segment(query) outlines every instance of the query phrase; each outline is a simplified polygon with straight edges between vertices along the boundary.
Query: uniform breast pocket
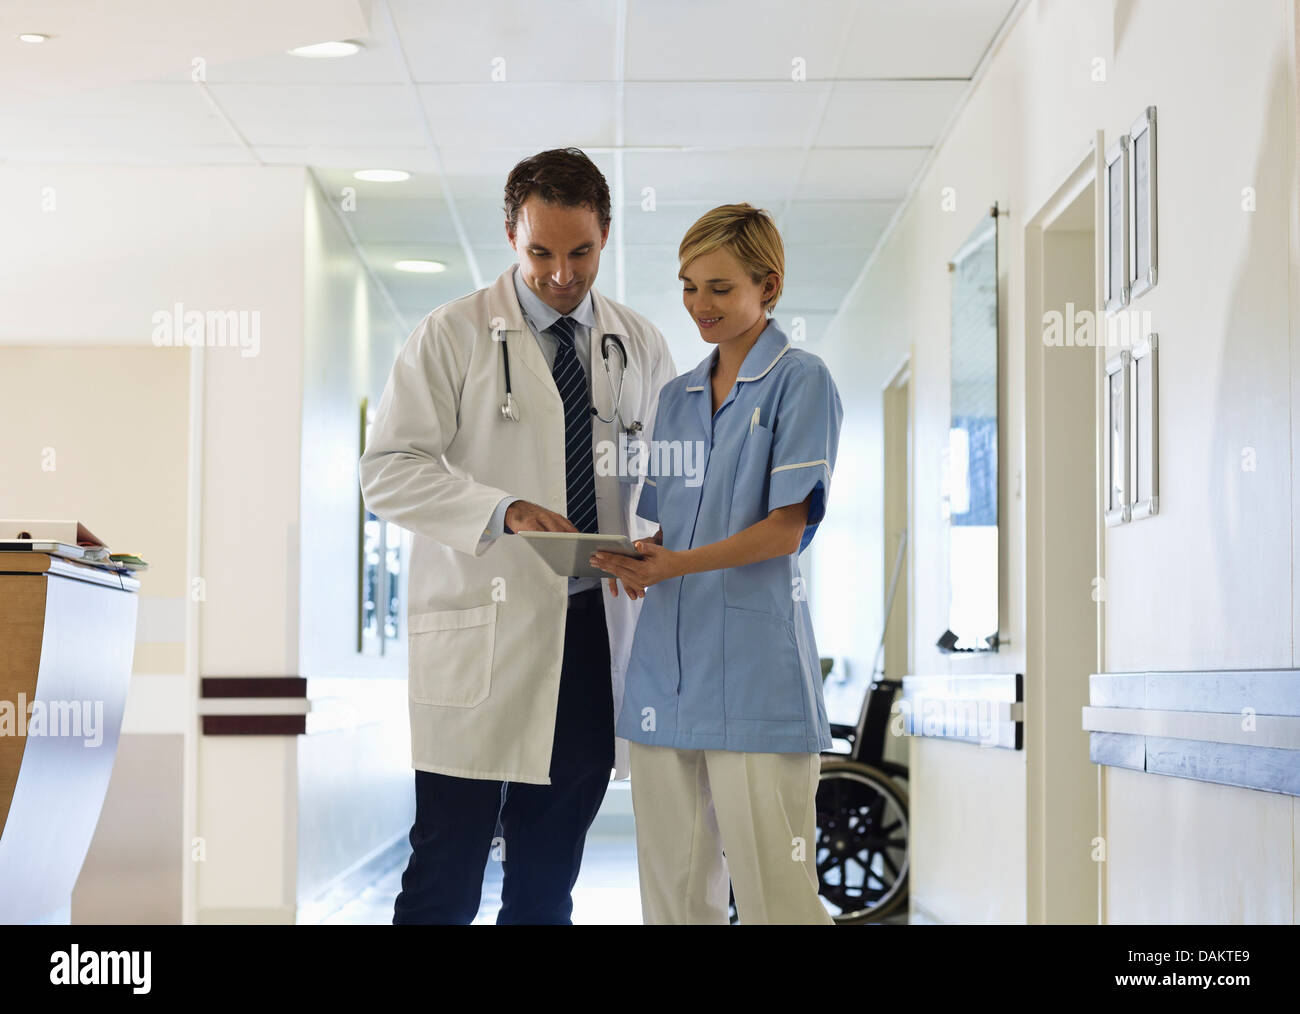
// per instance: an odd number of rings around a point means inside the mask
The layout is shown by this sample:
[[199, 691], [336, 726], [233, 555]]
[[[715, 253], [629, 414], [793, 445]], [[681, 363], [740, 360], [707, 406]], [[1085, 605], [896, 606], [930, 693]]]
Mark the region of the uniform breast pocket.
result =
[[755, 423], [748, 431], [741, 446], [737, 461], [731, 500], [729, 534], [734, 534], [766, 518], [770, 476], [770, 455], [773, 437], [772, 431], [763, 425]]
[[490, 691], [497, 617], [497, 603], [484, 606], [411, 615], [409, 622], [409, 695], [412, 702], [443, 707], [474, 707], [486, 699]]
[[791, 622], [779, 616], [728, 606], [724, 612], [724, 671], [725, 713], [728, 718], [777, 721], [803, 720], [804, 716], [803, 674], [801, 658]]

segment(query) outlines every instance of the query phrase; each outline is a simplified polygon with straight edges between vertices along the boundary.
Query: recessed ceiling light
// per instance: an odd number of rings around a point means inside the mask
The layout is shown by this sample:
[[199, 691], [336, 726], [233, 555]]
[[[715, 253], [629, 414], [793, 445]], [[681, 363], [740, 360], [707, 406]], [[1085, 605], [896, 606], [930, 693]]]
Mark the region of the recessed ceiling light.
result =
[[313, 58], [329, 58], [353, 55], [363, 48], [361, 44], [350, 40], [327, 42], [302, 46], [289, 50], [290, 54], [302, 57]]
[[369, 170], [362, 170], [354, 172], [354, 178], [365, 181], [376, 182], [397, 182], [404, 181], [410, 178], [410, 173], [402, 170], [384, 169], [373, 169]]
[[49, 36], [37, 33], [24, 33], [18, 35], [19, 40], [28, 43], [41, 43], [47, 40]]
[[421, 273], [440, 273], [446, 270], [446, 265], [442, 262], [427, 260], [402, 260], [395, 263], [396, 269], [403, 271]]

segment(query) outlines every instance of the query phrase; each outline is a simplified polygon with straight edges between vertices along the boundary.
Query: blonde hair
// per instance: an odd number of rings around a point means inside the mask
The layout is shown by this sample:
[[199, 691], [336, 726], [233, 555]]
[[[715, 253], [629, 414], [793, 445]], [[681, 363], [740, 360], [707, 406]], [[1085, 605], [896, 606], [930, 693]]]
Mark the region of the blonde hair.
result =
[[763, 305], [766, 311], [771, 312], [782, 294], [784, 275], [784, 249], [782, 239], [768, 212], [745, 203], [719, 206], [708, 212], [692, 225], [683, 238], [679, 248], [679, 267], [683, 268], [697, 258], [721, 248], [730, 252], [748, 272], [755, 283], [761, 283], [769, 273], [777, 274], [776, 291]]

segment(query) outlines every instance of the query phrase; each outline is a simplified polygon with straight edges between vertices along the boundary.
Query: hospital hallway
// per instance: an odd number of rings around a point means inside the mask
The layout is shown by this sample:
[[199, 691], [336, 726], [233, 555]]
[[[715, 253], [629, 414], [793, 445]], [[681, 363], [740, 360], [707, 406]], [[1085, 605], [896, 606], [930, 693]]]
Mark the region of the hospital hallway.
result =
[[[821, 978], [861, 967], [873, 1001], [934, 1003], [1008, 971], [1013, 995], [1090, 1001], [1134, 988], [1282, 989], [1291, 966], [1276, 954], [1300, 921], [1300, 0], [3, 0], [0, 4], [0, 934], [0, 969], [22, 988], [96, 984], [130, 966], [169, 1002], [200, 984], [311, 1003], [354, 969], [462, 968], [461, 952], [499, 961], [490, 986], [552, 984], [594, 950], [633, 957], [647, 1003], [679, 961], [741, 967], [773, 1000], [781, 972], [806, 953]], [[750, 916], [707, 950], [675, 928], [716, 923], [727, 882]], [[462, 942], [458, 927], [497, 924], [507, 868], [506, 916], [531, 928]], [[570, 922], [588, 934], [574, 945], [518, 939]], [[542, 978], [508, 970], [520, 954], [550, 963]]]

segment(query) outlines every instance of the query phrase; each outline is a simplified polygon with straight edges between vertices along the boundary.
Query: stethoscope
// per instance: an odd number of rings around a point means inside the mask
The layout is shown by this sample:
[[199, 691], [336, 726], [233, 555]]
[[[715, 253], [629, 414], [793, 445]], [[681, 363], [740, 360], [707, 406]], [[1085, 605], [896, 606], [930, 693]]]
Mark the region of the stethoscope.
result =
[[[622, 423], [620, 410], [622, 392], [629, 361], [624, 343], [617, 334], [602, 334], [601, 343], [602, 360], [614, 411], [608, 419], [602, 416], [594, 405], [590, 410], [592, 415], [608, 425], [617, 419], [627, 433], [639, 433], [643, 428], [641, 421], [636, 420], [629, 426]], [[512, 392], [507, 342], [503, 333], [498, 343], [501, 347], [505, 385], [505, 399], [499, 408], [504, 421], [519, 422], [519, 414], [514, 402]], [[617, 391], [615, 389], [609, 364], [610, 347], [611, 343], [617, 348], [622, 364]]]

